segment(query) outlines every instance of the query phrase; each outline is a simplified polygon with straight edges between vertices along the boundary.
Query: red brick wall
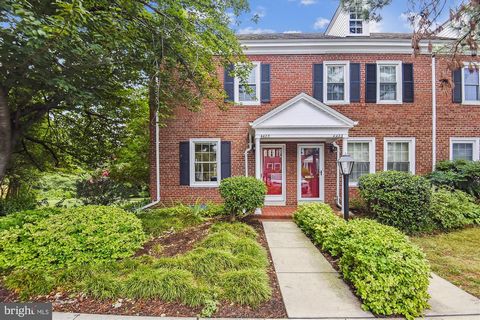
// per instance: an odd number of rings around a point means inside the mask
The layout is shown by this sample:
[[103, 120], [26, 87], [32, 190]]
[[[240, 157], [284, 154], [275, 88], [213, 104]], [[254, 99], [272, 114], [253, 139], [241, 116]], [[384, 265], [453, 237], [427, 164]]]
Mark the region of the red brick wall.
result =
[[[179, 185], [179, 141], [187, 141], [191, 138], [218, 138], [232, 142], [232, 175], [244, 175], [244, 154], [247, 144], [248, 124], [269, 111], [302, 92], [312, 95], [312, 64], [324, 61], [347, 60], [361, 63], [361, 102], [344, 105], [329, 105], [358, 123], [350, 132], [350, 137], [376, 137], [376, 171], [383, 171], [383, 145], [384, 137], [416, 137], [416, 174], [424, 174], [432, 170], [431, 61], [429, 56], [412, 57], [411, 55], [339, 54], [336, 55], [272, 55], [250, 56], [251, 61], [258, 61], [271, 64], [271, 103], [254, 106], [235, 106], [226, 111], [219, 110], [206, 100], [203, 112], [194, 113], [182, 108], [176, 108], [174, 117], [166, 122], [166, 127], [160, 129], [160, 164], [161, 196], [162, 202], [194, 202], [197, 198], [201, 201], [220, 201], [217, 188], [194, 188]], [[365, 103], [365, 63], [374, 63], [379, 60], [398, 60], [414, 64], [415, 97], [414, 103], [396, 104], [386, 104]], [[437, 160], [448, 159], [449, 153], [449, 137], [454, 136], [480, 136], [480, 129], [478, 125], [480, 118], [480, 107], [468, 107], [451, 103], [451, 92], [445, 94], [437, 93], [438, 108], [437, 135]], [[297, 172], [296, 167], [296, 143], [287, 143], [287, 205], [296, 203]], [[334, 203], [336, 176], [336, 156], [326, 144], [325, 153], [325, 200], [330, 203]], [[154, 129], [152, 125], [151, 152], [151, 195], [155, 196], [155, 184]], [[446, 61], [437, 61], [437, 79], [446, 69]], [[249, 174], [254, 176], [254, 151], [249, 154]], [[218, 75], [223, 80], [223, 70], [218, 70]]]

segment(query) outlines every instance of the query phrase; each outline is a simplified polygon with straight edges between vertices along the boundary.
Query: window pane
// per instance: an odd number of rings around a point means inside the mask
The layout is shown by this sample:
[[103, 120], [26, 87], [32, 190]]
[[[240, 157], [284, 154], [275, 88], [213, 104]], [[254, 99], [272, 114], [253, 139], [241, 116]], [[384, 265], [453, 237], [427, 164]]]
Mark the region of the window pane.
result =
[[473, 143], [453, 143], [452, 146], [452, 159], [455, 160], [462, 160], [473, 161]]
[[385, 82], [396, 83], [396, 66], [380, 66], [380, 82]]
[[344, 66], [327, 66], [327, 83], [344, 83]]
[[328, 84], [327, 87], [327, 100], [333, 100], [331, 101], [338, 100], [344, 100], [344, 84]]
[[479, 97], [479, 86], [477, 85], [466, 85], [464, 86], [465, 90], [465, 100], [468, 101], [476, 101], [480, 100]]
[[410, 166], [409, 157], [409, 142], [387, 142], [387, 170], [405, 171], [409, 171]]
[[255, 66], [255, 68], [254, 66], [250, 72], [247, 82], [249, 83], [247, 84], [255, 84], [256, 82], [256, 70], [257, 66]]
[[355, 162], [351, 172], [350, 181], [356, 183], [362, 175], [368, 174], [370, 169], [370, 162]]
[[387, 165], [387, 170], [392, 171], [402, 171], [407, 172], [411, 171], [409, 169], [410, 165], [409, 162], [388, 162]]
[[195, 174], [194, 172], [195, 182], [206, 182], [217, 181], [217, 142], [207, 142], [205, 143], [195, 143], [194, 166]]
[[394, 83], [395, 84], [387, 83], [389, 84], [381, 83], [380, 84], [380, 100], [395, 100], [397, 99], [396, 84]]
[[478, 70], [473, 70], [471, 71], [467, 68], [464, 69], [464, 74], [465, 84], [468, 85], [478, 85], [479, 83], [479, 75]]
[[358, 180], [361, 176], [370, 172], [370, 161], [369, 157], [370, 155], [369, 151], [370, 145], [368, 142], [349, 142], [347, 145], [347, 152], [351, 155], [355, 162], [352, 170], [351, 177], [351, 182], [358, 182]]
[[[250, 85], [240, 85], [239, 88], [239, 101], [255, 101], [257, 100], [256, 95], [256, 85], [254, 84]], [[247, 92], [247, 87], [250, 87], [251, 92]]]

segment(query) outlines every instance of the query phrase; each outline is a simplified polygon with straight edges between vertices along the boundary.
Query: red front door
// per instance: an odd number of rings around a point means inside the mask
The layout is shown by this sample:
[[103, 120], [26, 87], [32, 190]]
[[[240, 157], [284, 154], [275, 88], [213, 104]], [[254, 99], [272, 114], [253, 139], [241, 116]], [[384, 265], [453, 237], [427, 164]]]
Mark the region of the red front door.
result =
[[277, 146], [273, 147], [266, 146], [262, 148], [262, 178], [265, 183], [267, 187], [267, 200], [284, 200], [284, 185], [285, 181], [284, 176], [285, 172], [284, 167], [284, 148], [280, 146], [278, 148]]

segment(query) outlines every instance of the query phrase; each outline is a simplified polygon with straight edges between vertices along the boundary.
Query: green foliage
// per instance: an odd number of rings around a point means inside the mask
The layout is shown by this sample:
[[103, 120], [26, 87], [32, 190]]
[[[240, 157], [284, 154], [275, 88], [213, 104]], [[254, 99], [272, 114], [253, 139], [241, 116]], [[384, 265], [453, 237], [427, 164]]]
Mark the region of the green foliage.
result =
[[226, 272], [221, 276], [222, 286], [224, 290], [222, 295], [229, 300], [244, 305], [257, 306], [261, 303], [269, 300], [271, 296], [272, 292], [267, 274], [261, 270], [255, 269], [244, 269], [242, 270], [238, 270]]
[[359, 183], [360, 194], [367, 206], [371, 215], [381, 223], [396, 227], [405, 232], [410, 234], [430, 230], [432, 226], [430, 210], [431, 196], [431, 187], [429, 181], [425, 178], [404, 172], [392, 171], [386, 171], [377, 173], [365, 175], [360, 178]]
[[190, 207], [185, 205], [177, 205], [177, 206], [159, 209], [152, 209], [137, 213], [138, 218], [142, 221], [142, 225], [146, 233], [153, 236], [157, 236], [167, 231], [178, 231], [187, 227], [196, 225], [204, 221], [204, 218]]
[[4, 217], [0, 217], [0, 231], [9, 229], [15, 227], [22, 227], [26, 223], [35, 224], [40, 220], [48, 217], [54, 214], [62, 213], [62, 210], [57, 208], [41, 208], [34, 210], [28, 210], [15, 213], [9, 215]]
[[44, 270], [29, 270], [20, 268], [10, 273], [5, 279], [4, 283], [7, 289], [14, 291], [19, 293], [19, 297], [23, 300], [27, 300], [30, 296], [37, 295], [45, 295], [51, 292], [54, 288], [56, 283], [56, 279], [48, 272]]
[[37, 204], [37, 198], [36, 193], [31, 190], [23, 188], [18, 194], [3, 198], [0, 197], [0, 216], [2, 216], [21, 211], [26, 210], [31, 210], [36, 208]]
[[34, 189], [38, 191], [38, 199], [41, 200], [45, 199], [50, 200], [73, 199], [76, 195], [76, 182], [80, 179], [78, 174], [74, 174], [59, 172], [54, 173], [47, 173], [40, 176], [37, 183], [34, 185]]
[[463, 191], [477, 198], [480, 198], [480, 161], [473, 161], [457, 160], [455, 161], [443, 161], [437, 164], [436, 170], [427, 176], [434, 186], [446, 186]]
[[258, 235], [256, 231], [250, 226], [246, 224], [242, 223], [234, 222], [235, 223], [217, 222], [219, 223], [215, 223], [210, 229], [210, 232], [213, 233], [224, 231], [228, 232], [238, 237], [246, 237], [252, 239], [256, 239]]
[[440, 229], [449, 230], [459, 228], [472, 223], [478, 223], [480, 219], [480, 206], [474, 203], [473, 198], [464, 192], [457, 190], [453, 191], [443, 188], [441, 188], [433, 192], [431, 208], [433, 219]]
[[222, 180], [219, 188], [220, 194], [224, 200], [225, 204], [225, 210], [230, 213], [233, 219], [237, 216], [241, 216], [251, 214], [256, 210], [254, 209], [263, 207], [266, 193], [267, 190], [264, 182], [253, 177], [238, 176], [225, 179]]
[[369, 219], [360, 219], [347, 222], [335, 216], [332, 210], [325, 205], [312, 204], [302, 206], [294, 215], [294, 220], [299, 226], [313, 241], [331, 254], [340, 257], [339, 264], [343, 277], [354, 286], [356, 294], [361, 298], [365, 309], [379, 315], [403, 315], [410, 319], [421, 315], [424, 309], [428, 307], [428, 295], [427, 290], [429, 282], [430, 269], [424, 255], [417, 246], [413, 245], [404, 234], [392, 227], [386, 226]]
[[54, 214], [42, 219], [37, 219], [31, 223], [24, 224], [22, 227], [5, 230], [0, 233], [0, 270], [15, 268], [53, 270], [71, 265], [89, 262], [114, 260], [127, 257], [140, 247], [145, 239], [140, 220], [133, 215], [118, 208], [97, 206], [87, 206], [77, 208], [67, 209], [60, 214]]

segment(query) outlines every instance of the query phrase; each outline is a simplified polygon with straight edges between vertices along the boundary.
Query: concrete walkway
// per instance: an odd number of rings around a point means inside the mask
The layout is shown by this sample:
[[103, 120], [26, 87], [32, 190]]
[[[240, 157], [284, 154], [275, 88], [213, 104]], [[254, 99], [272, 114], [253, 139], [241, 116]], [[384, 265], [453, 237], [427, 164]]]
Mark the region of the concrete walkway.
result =
[[[353, 295], [351, 291], [330, 264], [318, 250], [292, 221], [264, 221], [263, 223], [267, 239], [273, 260], [288, 316], [294, 318], [373, 318], [372, 314], [361, 309], [359, 300]], [[429, 303], [432, 309], [425, 311], [425, 316], [437, 319], [444, 319], [448, 316], [454, 316], [458, 320], [464, 317], [457, 317], [462, 315], [467, 319], [480, 319], [480, 300], [432, 273], [429, 290], [431, 297]]]

